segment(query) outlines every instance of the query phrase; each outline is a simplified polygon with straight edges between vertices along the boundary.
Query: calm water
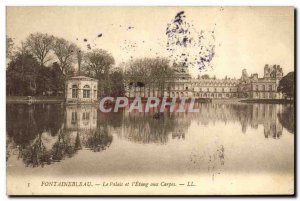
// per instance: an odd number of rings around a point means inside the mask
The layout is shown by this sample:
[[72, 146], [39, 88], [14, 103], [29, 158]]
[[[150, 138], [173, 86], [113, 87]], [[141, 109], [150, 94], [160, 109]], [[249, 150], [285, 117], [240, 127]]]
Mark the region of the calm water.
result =
[[14, 104], [7, 104], [7, 175], [32, 175], [36, 176], [53, 175], [73, 176], [114, 175], [174, 175], [193, 173], [209, 174], [214, 180], [218, 175], [233, 173], [261, 173], [268, 172], [293, 174], [294, 158], [294, 110], [293, 105], [249, 104], [209, 103], [211, 104], [199, 104], [200, 113], [170, 113], [166, 111], [161, 119], [153, 119], [153, 113], [130, 113], [126, 111], [106, 114], [100, 112], [97, 107], [89, 106], [64, 106], [57, 104], [36, 104], [32, 105]]

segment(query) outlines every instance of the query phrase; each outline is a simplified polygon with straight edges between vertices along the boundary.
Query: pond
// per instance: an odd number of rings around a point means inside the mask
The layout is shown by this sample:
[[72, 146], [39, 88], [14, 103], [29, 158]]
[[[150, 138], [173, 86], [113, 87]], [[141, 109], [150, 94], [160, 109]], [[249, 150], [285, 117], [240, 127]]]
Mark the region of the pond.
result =
[[[170, 113], [167, 109], [158, 120], [153, 117], [153, 112], [146, 113], [130, 112], [123, 110], [116, 113], [103, 113], [95, 106], [87, 105], [75, 106], [66, 106], [59, 104], [7, 104], [6, 109], [7, 171], [8, 183], [35, 178], [112, 178], [164, 178], [169, 179], [184, 175], [191, 178], [199, 178], [208, 185], [213, 183], [217, 189], [217, 184], [243, 186], [250, 180], [259, 182], [260, 185], [272, 185], [278, 178], [279, 184], [274, 185], [274, 189], [283, 184], [287, 184], [282, 191], [293, 191], [294, 165], [294, 105], [266, 104], [217, 103], [198, 103], [199, 113]], [[262, 193], [271, 193], [258, 186], [252, 189], [260, 189]], [[248, 188], [238, 192], [245, 193], [252, 192]], [[224, 194], [230, 193], [228, 189]]]

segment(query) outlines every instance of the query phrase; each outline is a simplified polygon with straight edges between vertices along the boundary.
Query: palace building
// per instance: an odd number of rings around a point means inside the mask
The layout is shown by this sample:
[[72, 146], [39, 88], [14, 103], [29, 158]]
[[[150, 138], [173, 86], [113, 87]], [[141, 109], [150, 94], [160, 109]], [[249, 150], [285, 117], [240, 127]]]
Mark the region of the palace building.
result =
[[278, 99], [282, 98], [282, 94], [276, 91], [279, 83], [279, 82], [283, 76], [282, 68], [278, 65], [270, 65], [266, 64], [264, 70], [264, 77], [258, 78], [258, 73], [248, 76], [246, 69], [242, 70], [242, 75], [240, 79], [230, 79], [232, 78], [217, 79], [213, 78], [205, 79], [200, 78], [196, 79], [191, 77], [186, 67], [175, 67], [175, 79], [166, 83], [163, 91], [156, 89], [151, 89], [145, 85], [140, 86], [132, 84], [126, 90], [126, 97], [134, 97], [138, 96], [142, 97], [159, 96], [174, 97], [184, 97], [189, 98], [193, 97], [198, 98], [225, 99], [241, 98], [254, 99]]
[[238, 91], [240, 92], [240, 97], [243, 97], [253, 99], [281, 99], [282, 97], [282, 93], [277, 92], [277, 90], [279, 83], [283, 76], [282, 68], [278, 65], [274, 65], [270, 66], [267, 63], [264, 68], [264, 77], [260, 78], [258, 78], [258, 74], [257, 73], [250, 76], [248, 76], [246, 70], [244, 69], [242, 73], [242, 77], [241, 77]]

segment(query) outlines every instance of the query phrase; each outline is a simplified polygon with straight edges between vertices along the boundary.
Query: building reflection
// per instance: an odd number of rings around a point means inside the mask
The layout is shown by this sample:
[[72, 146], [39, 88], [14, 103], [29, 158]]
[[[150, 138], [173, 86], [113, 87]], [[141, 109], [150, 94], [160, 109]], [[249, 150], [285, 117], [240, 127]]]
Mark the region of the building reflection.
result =
[[262, 124], [264, 127], [264, 134], [265, 138], [275, 138], [273, 139], [279, 138], [283, 135], [282, 134], [283, 127], [279, 121], [277, 114], [281, 112], [283, 106], [279, 105], [269, 104], [270, 105], [257, 104], [253, 105], [253, 109], [252, 112], [253, 116], [251, 124], [251, 126], [257, 128], [258, 124]]
[[8, 137], [7, 146], [11, 151], [7, 151], [7, 158], [13, 153], [23, 160], [26, 166], [35, 167], [47, 165], [60, 161], [64, 159], [73, 157], [80, 149], [87, 149], [96, 152], [102, 151], [109, 147], [113, 139], [112, 135], [108, 132], [107, 126], [97, 126], [97, 108], [92, 106], [72, 106], [62, 107], [55, 105], [46, 105], [46, 113], [44, 105], [19, 105], [12, 107], [8, 106], [9, 115], [7, 115], [8, 122], [7, 133]]
[[111, 145], [113, 138], [111, 134], [109, 133], [107, 124], [98, 124], [98, 120], [97, 107], [90, 105], [83, 105], [79, 106], [75, 105], [76, 106], [66, 106], [66, 132], [73, 136], [73, 142], [76, 142], [75, 138], [77, 138], [83, 146], [87, 149], [97, 152], [107, 149]]
[[257, 129], [259, 125], [262, 125], [264, 129], [264, 137], [277, 139], [281, 137], [283, 128], [283, 125], [277, 115], [281, 115], [283, 111], [283, 105], [271, 104], [242, 104], [218, 103], [214, 104], [202, 104], [200, 107], [200, 112], [191, 115], [201, 124], [204, 125], [208, 125], [209, 123], [222, 122], [226, 123], [231, 122], [239, 122], [241, 126], [242, 133], [246, 133], [248, 127], [252, 128]]
[[172, 140], [185, 140], [188, 131], [192, 123], [207, 126], [214, 126], [216, 122], [233, 123], [238, 122], [241, 126], [241, 131], [236, 132], [246, 133], [248, 128], [257, 129], [263, 125], [263, 137], [270, 139], [280, 139], [283, 132], [283, 128], [287, 129], [289, 133], [294, 133], [294, 107], [290, 105], [262, 104], [199, 103], [194, 106], [200, 109], [199, 113], [172, 113], [167, 110], [161, 114], [161, 118], [157, 119], [153, 118], [154, 110], [148, 113], [121, 111], [117, 113], [101, 113], [97, 107], [89, 105], [77, 105], [67, 106], [51, 104], [34, 104], [30, 105], [14, 104], [7, 104], [7, 160], [14, 155], [23, 161], [27, 166], [34, 167], [48, 165], [74, 156], [83, 149], [89, 150], [95, 152], [99, 152], [107, 150], [111, 145], [113, 141], [113, 135], [132, 142], [145, 144], [152, 143], [165, 144]]
[[129, 112], [125, 111], [124, 114], [122, 130], [119, 134], [120, 137], [125, 138], [131, 141], [139, 143], [158, 143], [163, 144], [168, 142], [170, 138], [175, 139], [185, 139], [185, 133], [189, 127], [191, 123], [191, 119], [180, 116], [175, 113], [166, 112], [162, 114], [160, 119], [153, 118], [154, 112], [145, 113], [135, 112]]

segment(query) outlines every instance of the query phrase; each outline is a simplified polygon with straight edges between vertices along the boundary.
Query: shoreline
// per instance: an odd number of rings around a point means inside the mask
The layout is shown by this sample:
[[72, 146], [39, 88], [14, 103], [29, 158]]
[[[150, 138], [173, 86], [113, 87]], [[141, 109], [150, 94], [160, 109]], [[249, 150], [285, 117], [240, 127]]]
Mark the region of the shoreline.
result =
[[[294, 104], [294, 100], [278, 99], [239, 99], [241, 98], [233, 99], [199, 99], [201, 98], [195, 100], [196, 103], [245, 103], [250, 103], [271, 104]], [[28, 96], [9, 96], [11, 97], [6, 97], [6, 103], [26, 103], [30, 104], [37, 103], [59, 103], [68, 104], [70, 103], [66, 103], [65, 98], [60, 97], [42, 96], [35, 96], [37, 97], [32, 96], [32, 99], [29, 99]], [[85, 103], [73, 103], [69, 105], [83, 104], [87, 104]], [[142, 102], [146, 102], [143, 96], [142, 98]], [[128, 98], [130, 102], [131, 100], [132, 102], [132, 98]]]
[[242, 99], [244, 100], [240, 100], [239, 102], [246, 103], [253, 103], [268, 104], [294, 104], [294, 100], [278, 99]]
[[63, 97], [59, 97], [43, 96], [31, 96], [32, 98], [30, 99], [28, 98], [29, 96], [6, 96], [6, 103], [30, 103], [28, 104], [35, 103], [60, 103], [65, 102], [65, 99]]

